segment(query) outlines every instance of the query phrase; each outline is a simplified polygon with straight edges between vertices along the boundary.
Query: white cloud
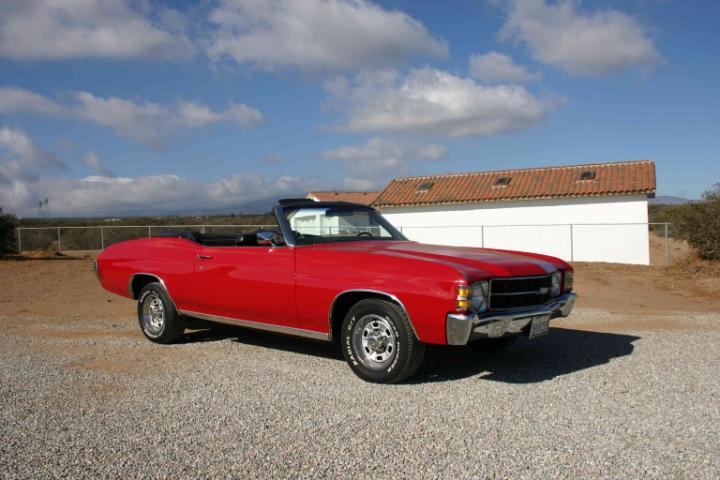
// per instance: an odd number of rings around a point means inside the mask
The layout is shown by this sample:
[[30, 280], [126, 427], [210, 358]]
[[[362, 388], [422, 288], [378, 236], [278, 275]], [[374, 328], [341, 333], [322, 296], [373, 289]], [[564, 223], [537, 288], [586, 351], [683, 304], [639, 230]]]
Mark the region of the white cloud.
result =
[[351, 82], [336, 79], [326, 84], [326, 88], [330, 95], [328, 105], [347, 117], [341, 128], [355, 132], [368, 132], [375, 131], [428, 133], [453, 137], [474, 136], [488, 136], [503, 132], [523, 129], [542, 121], [553, 107], [551, 102], [539, 100], [521, 86], [511, 85], [483, 86], [468, 78], [461, 78], [446, 72], [424, 67], [400, 76], [397, 72], [385, 72], [359, 75]]
[[255, 174], [237, 174], [229, 177], [206, 184], [208, 195], [213, 204], [237, 205], [278, 195], [304, 193], [309, 190], [309, 185], [316, 184], [314, 180], [299, 177], [284, 175], [273, 177]]
[[159, 144], [160, 140], [164, 137], [174, 121], [170, 112], [164, 107], [158, 104], [150, 102], [138, 103], [113, 97], [101, 98], [87, 92], [79, 92], [74, 95], [77, 102], [73, 108], [74, 115], [97, 124], [112, 128], [118, 135], [150, 144]]
[[445, 146], [437, 144], [431, 144], [418, 148], [413, 154], [418, 160], [435, 161], [444, 159], [447, 153], [447, 149]]
[[27, 112], [45, 114], [58, 115], [66, 113], [66, 108], [54, 101], [36, 93], [23, 89], [15, 87], [0, 87], [0, 113], [6, 113]]
[[469, 59], [469, 71], [471, 76], [479, 80], [495, 82], [500, 81], [507, 81], [517, 83], [523, 83], [535, 81], [541, 77], [540, 73], [531, 73], [523, 66], [515, 64], [509, 56], [495, 52], [490, 52], [482, 55], [476, 54], [472, 54]]
[[73, 117], [108, 127], [115, 131], [118, 135], [156, 146], [161, 144], [164, 137], [178, 130], [226, 122], [231, 123], [240, 128], [249, 128], [262, 120], [262, 115], [258, 110], [243, 104], [231, 103], [225, 111], [216, 112], [203, 105], [191, 102], [180, 102], [174, 105], [163, 105], [151, 102], [138, 102], [112, 97], [102, 98], [87, 92], [75, 92], [70, 94], [71, 102], [60, 103], [31, 91], [13, 87], [0, 87], [0, 113], [26, 112], [45, 115]]
[[373, 190], [383, 186], [393, 177], [409, 174], [412, 163], [423, 161], [438, 161], [444, 159], [447, 152], [444, 146], [436, 144], [431, 144], [419, 147], [377, 137], [373, 137], [362, 146], [344, 146], [338, 149], [322, 152], [325, 158], [341, 161], [344, 165], [347, 175], [343, 187], [354, 190]]
[[0, 184], [3, 190], [17, 181], [31, 180], [37, 178], [39, 172], [55, 169], [67, 169], [66, 163], [54, 156], [41, 150], [23, 130], [3, 127], [0, 130]]
[[191, 102], [180, 102], [178, 106], [178, 113], [183, 122], [187, 125], [191, 127], [203, 126], [208, 124], [215, 123], [223, 119], [221, 114], [211, 111], [207, 106]]
[[241, 64], [249, 64], [265, 70], [294, 67], [309, 71], [340, 70], [356, 70], [390, 65], [414, 55], [447, 56], [446, 42], [433, 37], [422, 23], [397, 10], [389, 11], [365, 0], [221, 0], [219, 6], [210, 14], [210, 20], [216, 27], [207, 50], [212, 59], [229, 58]]
[[130, 2], [119, 0], [0, 0], [0, 57], [25, 60], [58, 60], [95, 57], [112, 58], [160, 58], [167, 59], [182, 58], [191, 55], [194, 49], [189, 39], [182, 33], [173, 28], [177, 23], [170, 25], [168, 21], [180, 14], [164, 7], [154, 20], [145, 16], [130, 6]]
[[313, 179], [287, 176], [269, 177], [262, 175], [236, 175], [215, 181], [203, 182], [169, 174], [143, 176], [134, 178], [122, 177], [89, 176], [82, 179], [44, 177], [29, 181], [18, 180], [8, 187], [0, 188], [0, 205], [7, 211], [22, 215], [35, 215], [38, 199], [49, 197], [53, 216], [127, 215], [192, 213], [218, 209], [236, 211], [246, 204], [256, 203], [277, 196], [303, 194], [321, 184]]
[[226, 111], [221, 114], [223, 120], [235, 123], [238, 127], [243, 128], [250, 127], [260, 122], [263, 118], [261, 113], [257, 110], [241, 103], [234, 103], [229, 105]]
[[109, 178], [114, 176], [110, 169], [106, 167], [94, 153], [89, 150], [83, 158], [83, 162], [88, 166], [94, 170], [102, 177]]
[[213, 112], [206, 106], [191, 102], [180, 102], [177, 109], [177, 113], [181, 122], [189, 127], [197, 127], [220, 122], [231, 122], [242, 128], [250, 127], [262, 120], [262, 116], [259, 111], [243, 104], [230, 104], [224, 112]]
[[651, 66], [659, 62], [661, 58], [643, 27], [628, 15], [616, 10], [608, 9], [585, 13], [578, 11], [579, 0], [563, 0], [551, 5], [543, 0], [508, 0], [507, 5], [508, 17], [501, 32], [501, 38], [517, 40], [526, 44], [535, 59], [575, 74], [588, 75], [600, 75], [635, 66]]
[[150, 175], [133, 178], [127, 177], [115, 177], [92, 152], [88, 152], [82, 160], [96, 171], [97, 175], [77, 179], [61, 176], [67, 165], [56, 157], [41, 150], [24, 131], [3, 127], [0, 131], [0, 206], [6, 211], [22, 215], [35, 215], [39, 199], [49, 198], [53, 215], [62, 216], [199, 212], [211, 209], [224, 209], [237, 211], [243, 204], [254, 203], [282, 195], [297, 195], [326, 185], [312, 178], [282, 175], [275, 177], [255, 174], [247, 175], [239, 174], [213, 181], [198, 181], [170, 174], [164, 175]]

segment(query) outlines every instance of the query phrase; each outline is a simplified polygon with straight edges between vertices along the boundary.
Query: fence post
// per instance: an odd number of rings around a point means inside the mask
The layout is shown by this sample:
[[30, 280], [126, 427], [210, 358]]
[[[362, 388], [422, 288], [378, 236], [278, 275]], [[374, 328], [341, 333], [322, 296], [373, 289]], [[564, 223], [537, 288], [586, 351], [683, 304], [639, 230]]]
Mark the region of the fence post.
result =
[[668, 223], [664, 224], [665, 247], [665, 254], [666, 266], [670, 266], [670, 253], [669, 248], [668, 227]]
[[18, 244], [18, 253], [20, 253], [22, 252], [21, 233], [22, 228], [16, 228], [17, 232]]
[[100, 227], [101, 239], [101, 251], [105, 250], [104, 249], [104, 227], [102, 226]]
[[58, 251], [59, 254], [61, 251], [61, 238], [60, 227], [58, 227], [57, 230]]
[[573, 224], [570, 224], [570, 245], [571, 253], [570, 257], [571, 262], [574, 262], [574, 243], [573, 228]]
[[485, 248], [484, 235], [484, 225], [481, 225], [481, 248]]
[[151, 234], [151, 228], [153, 227], [149, 226], [148, 227], [148, 237], [149, 239], [152, 235]]

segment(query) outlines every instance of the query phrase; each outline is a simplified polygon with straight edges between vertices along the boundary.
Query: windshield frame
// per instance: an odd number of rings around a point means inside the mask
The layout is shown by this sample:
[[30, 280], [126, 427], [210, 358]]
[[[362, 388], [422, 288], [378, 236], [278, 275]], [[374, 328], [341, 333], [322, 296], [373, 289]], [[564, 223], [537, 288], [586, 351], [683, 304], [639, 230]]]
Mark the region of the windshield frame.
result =
[[[348, 203], [310, 202], [306, 204], [280, 205], [274, 208], [276, 219], [285, 239], [286, 244], [292, 246], [306, 246], [322, 244], [344, 243], [358, 241], [407, 241], [407, 238], [375, 209], [364, 205]], [[327, 240], [332, 237], [322, 237], [322, 241], [312, 242], [305, 242], [299, 243], [296, 238], [289, 223], [287, 215], [290, 212], [299, 210], [301, 209], [323, 209], [342, 210], [367, 211], [370, 216], [392, 236], [390, 237], [362, 237], [350, 238], [344, 237], [342, 240], [334, 241]]]

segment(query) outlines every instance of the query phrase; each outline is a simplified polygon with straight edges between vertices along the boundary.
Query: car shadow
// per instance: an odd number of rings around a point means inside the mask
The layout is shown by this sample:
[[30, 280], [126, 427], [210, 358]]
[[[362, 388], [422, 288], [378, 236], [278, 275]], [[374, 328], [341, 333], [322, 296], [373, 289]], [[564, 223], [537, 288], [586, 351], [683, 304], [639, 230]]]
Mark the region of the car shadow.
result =
[[[532, 340], [521, 338], [511, 347], [506, 350], [497, 352], [483, 352], [464, 347], [457, 347], [428, 345], [422, 366], [415, 376], [404, 383], [413, 384], [445, 382], [473, 377], [484, 380], [519, 384], [536, 383], [607, 363], [614, 358], [630, 355], [634, 349], [633, 343], [642, 337], [630, 335], [552, 327], [548, 335]], [[197, 343], [219, 341], [230, 339], [235, 343], [292, 352], [335, 360], [343, 361], [340, 349], [334, 344], [239, 327], [199, 322], [192, 325], [196, 330], [187, 332], [178, 343]]]
[[219, 326], [220, 327], [211, 326], [207, 327], [195, 327], [190, 331], [186, 331], [184, 335], [174, 343], [181, 344], [185, 344], [200, 343], [220, 341], [236, 337], [240, 334], [238, 330], [231, 327]]
[[589, 368], [608, 363], [613, 359], [631, 354], [634, 349], [633, 343], [642, 337], [621, 334], [578, 330], [563, 328], [551, 328], [547, 336], [531, 340], [522, 337], [511, 347], [503, 351], [495, 352], [482, 352], [463, 347], [429, 346], [421, 370], [407, 383], [432, 383], [455, 380], [476, 376], [483, 380], [519, 384], [536, 383]]

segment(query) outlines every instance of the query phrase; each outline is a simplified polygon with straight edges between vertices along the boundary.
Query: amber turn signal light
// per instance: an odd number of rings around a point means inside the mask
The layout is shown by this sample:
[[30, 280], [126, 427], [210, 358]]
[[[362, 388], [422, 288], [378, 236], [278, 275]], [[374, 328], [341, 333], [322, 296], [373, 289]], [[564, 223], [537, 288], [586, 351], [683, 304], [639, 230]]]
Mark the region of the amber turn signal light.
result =
[[469, 299], [471, 295], [471, 288], [466, 285], [459, 285], [457, 289], [456, 305], [456, 309], [464, 311], [468, 309], [470, 304]]

